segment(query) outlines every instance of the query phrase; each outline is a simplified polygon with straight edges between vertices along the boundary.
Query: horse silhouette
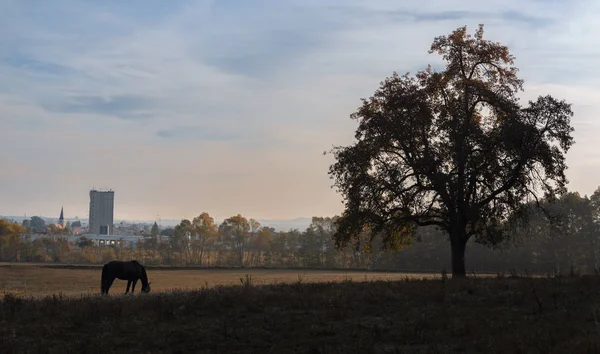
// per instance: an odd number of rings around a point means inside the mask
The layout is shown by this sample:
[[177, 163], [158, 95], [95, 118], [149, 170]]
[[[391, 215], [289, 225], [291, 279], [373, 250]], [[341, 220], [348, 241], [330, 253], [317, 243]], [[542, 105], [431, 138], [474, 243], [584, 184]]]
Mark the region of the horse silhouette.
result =
[[145, 268], [140, 263], [135, 260], [131, 261], [112, 261], [104, 265], [102, 269], [101, 284], [101, 291], [102, 295], [107, 295], [110, 288], [115, 278], [128, 281], [125, 293], [126, 295], [129, 291], [130, 285], [132, 285], [131, 293], [133, 293], [138, 280], [141, 280], [142, 284], [142, 292], [146, 293], [150, 292], [150, 286]]

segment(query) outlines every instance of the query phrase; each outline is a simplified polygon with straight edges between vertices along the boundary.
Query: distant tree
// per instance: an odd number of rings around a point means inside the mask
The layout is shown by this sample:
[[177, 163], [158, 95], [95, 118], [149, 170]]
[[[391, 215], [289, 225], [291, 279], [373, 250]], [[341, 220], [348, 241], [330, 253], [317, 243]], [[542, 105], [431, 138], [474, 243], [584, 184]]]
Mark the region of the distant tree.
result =
[[362, 100], [362, 106], [351, 117], [359, 122], [355, 137], [358, 141], [348, 147], [335, 147], [332, 151], [336, 160], [329, 172], [344, 198], [345, 208], [335, 235], [338, 247], [342, 247], [362, 232], [365, 226], [373, 227], [373, 235], [383, 235], [386, 246], [396, 244], [399, 240], [413, 237], [417, 227], [433, 225], [445, 230], [450, 240], [453, 276], [460, 277], [466, 276], [465, 251], [467, 243], [473, 236], [478, 243], [495, 245], [506, 237], [507, 231], [503, 224], [511, 214], [522, 211], [526, 202], [539, 198], [542, 193], [550, 199], [565, 193], [565, 155], [573, 143], [570, 104], [549, 96], [540, 97], [526, 107], [520, 107], [517, 96], [524, 82], [518, 78], [513, 56], [505, 45], [483, 39], [483, 24], [473, 36], [466, 34], [466, 27], [459, 28], [449, 35], [435, 38], [429, 52], [441, 55], [446, 62], [445, 70], [436, 72], [430, 68], [413, 76], [394, 74], [383, 82], [372, 98]]
[[[590, 203], [591, 215], [593, 227], [596, 231], [597, 235], [600, 231], [600, 187], [598, 187], [590, 197]], [[593, 253], [593, 257], [594, 269], [600, 271], [600, 240], [597, 238], [593, 238], [591, 248]]]
[[71, 246], [68, 242], [66, 238], [62, 237], [55, 238], [47, 237], [42, 237], [39, 241], [44, 252], [53, 262], [61, 262], [67, 253], [71, 251]]
[[315, 229], [309, 228], [302, 233], [299, 242], [300, 246], [297, 253], [299, 257], [302, 261], [302, 266], [313, 267], [319, 267], [323, 266], [322, 260], [323, 256], [323, 248], [324, 246], [322, 241]]
[[171, 227], [163, 229], [160, 233], [163, 237], [164, 236], [168, 237], [173, 236], [174, 232], [174, 228]]
[[94, 241], [84, 236], [81, 236], [77, 242], [76, 245], [81, 248], [90, 248], [95, 246], [95, 245]]
[[71, 222], [71, 227], [74, 228], [79, 227], [77, 228], [81, 228], [82, 227], [81, 222], [82, 221], [77, 220], [75, 221], [72, 223]]
[[160, 235], [160, 238], [158, 246], [158, 251], [161, 258], [164, 264], [172, 265], [173, 263], [173, 250], [170, 241], [170, 239], [165, 236]]
[[270, 243], [273, 239], [276, 233], [275, 229], [271, 227], [264, 226], [259, 229], [256, 235], [253, 239], [251, 247], [253, 251], [254, 261], [255, 265], [263, 264], [265, 261], [265, 257], [268, 251], [269, 251]]
[[191, 234], [192, 238], [191, 242], [191, 246], [194, 258], [196, 258], [199, 265], [203, 265], [203, 260], [208, 256], [208, 252], [213, 248], [218, 236], [218, 228], [213, 219], [208, 213], [204, 212], [192, 220], [191, 229]]
[[21, 234], [24, 232], [24, 228], [17, 224], [10, 222], [5, 219], [0, 219], [0, 260], [6, 260], [13, 261], [17, 259], [19, 253], [20, 239]]
[[299, 266], [302, 260], [299, 256], [298, 250], [300, 247], [300, 241], [302, 234], [299, 230], [294, 229], [287, 232], [279, 232], [274, 234], [269, 244], [269, 248], [265, 256], [265, 260], [268, 265], [277, 266]]
[[586, 256], [587, 250], [594, 247], [594, 243], [597, 238], [597, 229], [593, 219], [593, 211], [590, 200], [587, 196], [583, 197], [578, 192], [571, 192], [563, 194], [558, 201], [558, 220], [561, 237], [561, 256], [565, 261], [565, 266], [574, 267], [576, 263], [580, 263]]
[[254, 266], [260, 264], [260, 250], [257, 241], [261, 228], [261, 223], [251, 217], [248, 221], [250, 227], [248, 235], [247, 253], [247, 266]]
[[186, 265], [189, 264], [189, 251], [191, 234], [192, 224], [189, 219], [183, 219], [179, 224], [175, 226], [173, 234], [169, 239], [169, 241], [172, 250], [180, 255], [180, 260], [183, 254], [183, 260]]
[[144, 247], [148, 250], [157, 250], [158, 246], [158, 240], [159, 230], [158, 226], [156, 222], [155, 221], [150, 230], [150, 234], [146, 237], [145, 238], [144, 243]]
[[334, 241], [332, 239], [333, 234], [335, 233], [337, 217], [313, 217], [308, 228], [314, 231], [317, 235], [321, 245], [322, 261], [323, 265], [327, 267], [336, 267], [338, 264], [338, 259], [341, 254], [336, 250]]
[[41, 218], [37, 216], [32, 216], [30, 222], [30, 228], [37, 232], [42, 232], [46, 230], [46, 222]]
[[21, 244], [19, 248], [20, 254], [20, 259], [24, 261], [28, 261], [29, 262], [33, 260], [33, 257], [35, 253], [35, 250], [33, 246], [33, 241], [30, 233], [27, 232], [21, 236]]
[[248, 220], [239, 214], [223, 221], [219, 227], [219, 232], [226, 246], [234, 252], [236, 261], [237, 261], [238, 265], [245, 266], [247, 258], [247, 251], [249, 244], [251, 226]]
[[516, 241], [521, 250], [528, 252], [522, 256], [532, 258], [535, 262], [553, 266], [553, 270], [558, 271], [573, 267], [577, 264], [590, 270], [597, 268], [598, 263], [597, 236], [599, 229], [594, 220], [594, 202], [588, 197], [582, 197], [578, 192], [569, 192], [562, 195], [559, 199], [550, 201], [546, 200], [541, 201], [544, 211], [539, 210], [535, 204], [531, 203], [529, 222], [519, 229], [517, 235], [521, 237]]

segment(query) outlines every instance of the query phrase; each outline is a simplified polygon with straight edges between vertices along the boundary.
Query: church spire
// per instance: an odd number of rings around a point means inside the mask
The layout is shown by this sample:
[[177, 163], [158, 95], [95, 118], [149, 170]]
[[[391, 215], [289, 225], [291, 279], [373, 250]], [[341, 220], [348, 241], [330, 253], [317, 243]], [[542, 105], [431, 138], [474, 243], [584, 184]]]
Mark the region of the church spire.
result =
[[59, 219], [59, 223], [57, 224], [61, 225], [64, 228], [66, 225], [66, 223], [64, 219], [63, 207], [61, 205], [61, 211]]

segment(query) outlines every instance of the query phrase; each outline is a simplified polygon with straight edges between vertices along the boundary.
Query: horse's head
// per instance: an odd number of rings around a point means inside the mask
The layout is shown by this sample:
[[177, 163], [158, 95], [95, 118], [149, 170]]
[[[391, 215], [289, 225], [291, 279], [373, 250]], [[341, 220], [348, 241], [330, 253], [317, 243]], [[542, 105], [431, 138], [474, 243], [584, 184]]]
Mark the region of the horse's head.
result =
[[143, 286], [142, 291], [142, 292], [147, 293], [149, 293], [151, 290], [150, 283], [151, 285], [150, 281], [145, 288]]

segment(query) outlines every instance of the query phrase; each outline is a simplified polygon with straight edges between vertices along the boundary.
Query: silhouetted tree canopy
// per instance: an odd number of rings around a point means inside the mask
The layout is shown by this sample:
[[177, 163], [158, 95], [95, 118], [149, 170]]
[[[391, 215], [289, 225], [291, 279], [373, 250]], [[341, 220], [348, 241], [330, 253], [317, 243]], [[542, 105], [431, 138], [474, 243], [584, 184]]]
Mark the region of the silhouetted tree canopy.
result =
[[544, 95], [522, 108], [516, 94], [522, 90], [523, 81], [517, 77], [517, 69], [508, 48], [502, 44], [483, 39], [483, 25], [480, 25], [474, 36], [467, 34], [466, 27], [458, 28], [449, 35], [435, 38], [429, 52], [440, 54], [446, 63], [445, 70], [437, 72], [430, 67], [414, 76], [394, 74], [385, 79], [372, 97], [362, 100], [362, 106], [350, 117], [358, 121], [354, 145], [333, 148], [335, 162], [328, 171], [344, 199], [345, 209], [334, 236], [340, 248], [369, 228], [371, 235], [383, 235], [384, 245], [396, 244], [399, 239], [412, 238], [418, 226], [437, 226], [449, 235], [452, 253], [452, 269], [454, 277], [466, 275], [464, 255], [467, 242], [473, 237], [480, 243], [493, 245], [505, 238], [507, 229], [504, 224], [508, 217], [522, 212], [527, 202], [543, 197], [549, 200], [565, 193], [565, 155], [574, 142], [570, 122], [572, 113], [569, 103]]
[[155, 239], [157, 235], [158, 237], [159, 232], [159, 228], [156, 222], [153, 223], [151, 230], [151, 236], [155, 237]]
[[34, 217], [31, 217], [29, 225], [30, 228], [36, 231], [44, 231], [46, 228], [46, 222], [41, 218], [37, 216], [32, 216]]
[[94, 241], [84, 236], [81, 236], [77, 242], [78, 243], [76, 243], [78, 247], [83, 248], [94, 247], [95, 245]]

